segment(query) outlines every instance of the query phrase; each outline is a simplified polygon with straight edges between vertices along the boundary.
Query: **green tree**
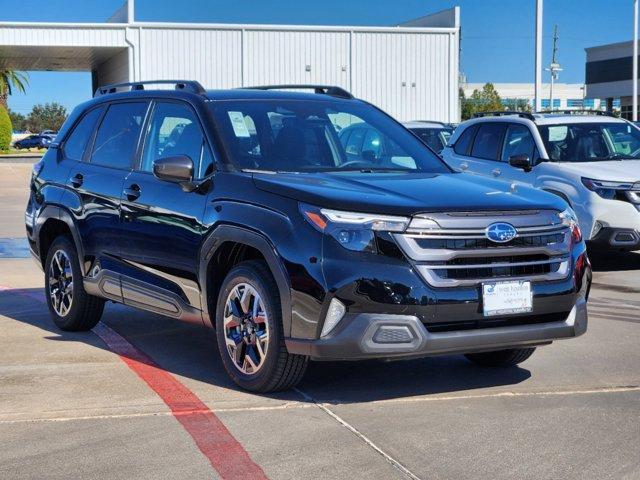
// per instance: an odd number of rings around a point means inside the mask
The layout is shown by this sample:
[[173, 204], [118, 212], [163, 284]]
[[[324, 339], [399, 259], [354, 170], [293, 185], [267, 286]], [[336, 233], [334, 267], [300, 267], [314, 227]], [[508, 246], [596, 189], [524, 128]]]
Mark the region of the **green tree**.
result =
[[58, 131], [61, 127], [67, 117], [67, 112], [65, 107], [53, 101], [52, 103], [40, 104], [34, 106], [31, 112], [28, 116], [25, 123], [26, 128], [32, 132], [39, 132], [43, 130], [51, 130]]
[[5, 151], [9, 149], [11, 143], [12, 133], [12, 127], [11, 120], [8, 113], [6, 108], [0, 104], [0, 152]]
[[26, 73], [4, 68], [0, 68], [0, 104], [6, 108], [7, 108], [7, 98], [15, 91], [23, 92], [24, 93], [28, 84], [28, 76]]
[[528, 100], [524, 99], [509, 99], [505, 101], [504, 107], [508, 110], [522, 112], [532, 112], [531, 104]]
[[11, 121], [14, 130], [20, 132], [26, 130], [26, 116], [18, 112], [8, 109], [8, 111]]
[[481, 90], [475, 89], [469, 98], [463, 98], [461, 112], [462, 119], [465, 120], [473, 117], [475, 113], [481, 112], [500, 111], [504, 110], [501, 98], [492, 83], [486, 83]]

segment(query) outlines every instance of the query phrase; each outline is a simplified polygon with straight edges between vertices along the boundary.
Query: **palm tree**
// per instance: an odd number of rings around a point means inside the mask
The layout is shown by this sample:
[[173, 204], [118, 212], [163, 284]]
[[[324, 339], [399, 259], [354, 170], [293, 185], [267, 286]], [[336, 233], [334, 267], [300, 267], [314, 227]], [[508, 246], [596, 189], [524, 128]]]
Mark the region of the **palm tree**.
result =
[[28, 77], [27, 73], [5, 68], [0, 68], [0, 105], [7, 107], [7, 97], [12, 94], [14, 90], [24, 93], [28, 84]]

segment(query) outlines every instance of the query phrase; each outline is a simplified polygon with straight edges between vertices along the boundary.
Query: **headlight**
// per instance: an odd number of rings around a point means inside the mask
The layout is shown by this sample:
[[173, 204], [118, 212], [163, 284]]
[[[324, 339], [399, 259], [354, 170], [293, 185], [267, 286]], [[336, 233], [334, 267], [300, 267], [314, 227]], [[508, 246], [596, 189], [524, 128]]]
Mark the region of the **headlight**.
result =
[[563, 224], [570, 228], [571, 232], [572, 238], [573, 243], [578, 243], [582, 240], [582, 236], [577, 217], [575, 213], [571, 208], [568, 208], [562, 212], [558, 214]]
[[403, 217], [340, 211], [320, 208], [301, 203], [298, 208], [306, 220], [317, 230], [334, 238], [340, 245], [349, 250], [360, 251], [376, 252], [375, 231], [400, 232], [405, 230], [409, 222], [409, 218]]
[[620, 182], [596, 180], [583, 177], [581, 179], [584, 186], [588, 189], [595, 192], [601, 197], [607, 199], [616, 199], [618, 191], [624, 192], [634, 190], [636, 187], [633, 182]]

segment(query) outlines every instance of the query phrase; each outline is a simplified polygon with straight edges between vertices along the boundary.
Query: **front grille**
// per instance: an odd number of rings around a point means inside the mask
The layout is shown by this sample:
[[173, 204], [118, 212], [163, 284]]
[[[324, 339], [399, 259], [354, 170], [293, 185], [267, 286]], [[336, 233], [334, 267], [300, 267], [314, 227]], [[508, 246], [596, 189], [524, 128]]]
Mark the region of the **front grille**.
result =
[[564, 242], [565, 233], [556, 233], [554, 234], [517, 237], [509, 242], [503, 243], [496, 243], [484, 238], [453, 239], [447, 238], [416, 238], [416, 242], [420, 248], [427, 249], [447, 249], [451, 250], [470, 249], [480, 249], [530, 247], [535, 247], [551, 245]]
[[[456, 287], [462, 285], [473, 285], [492, 279], [523, 279], [556, 280], [565, 278], [569, 273], [571, 236], [568, 228], [560, 222], [557, 211], [523, 211], [486, 213], [475, 215], [449, 213], [418, 216], [419, 221], [413, 222], [405, 233], [394, 235], [395, 240], [402, 251], [414, 264], [416, 269], [429, 284], [436, 287]], [[500, 243], [489, 240], [485, 233], [488, 226], [497, 221], [509, 222], [517, 228], [517, 236], [508, 242]], [[434, 229], [433, 220], [438, 224]], [[430, 221], [424, 222], [426, 216]]]
[[497, 318], [484, 318], [476, 320], [471, 320], [451, 322], [443, 322], [425, 323], [426, 329], [432, 333], [438, 333], [455, 331], [481, 329], [527, 325], [545, 323], [563, 321], [567, 318], [570, 312], [560, 312], [540, 315], [524, 315], [515, 317]]
[[453, 269], [449, 270], [443, 269], [434, 269], [435, 274], [444, 279], [464, 280], [471, 279], [487, 279], [509, 277], [535, 276], [547, 274], [557, 270], [561, 263], [551, 264], [552, 263], [539, 264], [535, 263], [533, 264], [511, 266], [474, 267], [463, 269]]

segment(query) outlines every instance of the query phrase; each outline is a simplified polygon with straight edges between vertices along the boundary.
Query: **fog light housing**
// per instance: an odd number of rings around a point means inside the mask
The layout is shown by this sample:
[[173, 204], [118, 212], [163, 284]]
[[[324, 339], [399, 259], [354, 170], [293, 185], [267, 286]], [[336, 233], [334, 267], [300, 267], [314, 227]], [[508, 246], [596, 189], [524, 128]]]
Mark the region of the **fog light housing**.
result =
[[594, 238], [602, 229], [603, 228], [603, 224], [599, 221], [596, 221], [593, 226], [593, 227], [590, 238]]
[[321, 337], [325, 337], [331, 332], [344, 316], [346, 312], [346, 308], [344, 304], [335, 298], [333, 298], [330, 303], [325, 319], [323, 327], [321, 333]]

